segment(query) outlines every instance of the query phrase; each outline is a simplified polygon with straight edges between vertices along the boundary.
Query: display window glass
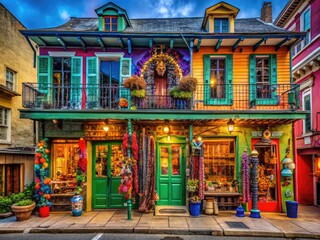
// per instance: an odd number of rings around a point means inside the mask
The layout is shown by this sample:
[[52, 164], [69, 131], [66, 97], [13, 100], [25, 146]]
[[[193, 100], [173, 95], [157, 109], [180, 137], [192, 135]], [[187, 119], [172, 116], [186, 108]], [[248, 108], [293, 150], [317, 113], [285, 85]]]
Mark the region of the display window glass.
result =
[[57, 180], [61, 181], [68, 180], [76, 180], [76, 172], [80, 155], [78, 141], [70, 141], [66, 142], [54, 142], [52, 145], [52, 176], [53, 180]]
[[219, 190], [230, 191], [232, 183], [235, 179], [235, 139], [229, 139], [225, 138], [222, 139], [207, 140], [203, 142], [204, 154], [204, 167], [205, 179], [208, 186]]
[[277, 158], [276, 145], [271, 144], [264, 146], [259, 145], [255, 145], [255, 149], [257, 150], [259, 154], [258, 156], [259, 160], [258, 171], [258, 202], [267, 202], [278, 201], [277, 190], [277, 163]]

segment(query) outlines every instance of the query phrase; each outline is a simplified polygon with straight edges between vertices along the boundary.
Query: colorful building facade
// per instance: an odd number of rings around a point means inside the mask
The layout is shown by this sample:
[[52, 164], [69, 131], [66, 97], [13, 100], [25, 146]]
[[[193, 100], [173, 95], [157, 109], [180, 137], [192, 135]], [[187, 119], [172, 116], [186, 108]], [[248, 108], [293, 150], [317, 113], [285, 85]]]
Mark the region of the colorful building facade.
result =
[[296, 160], [297, 170], [296, 175], [297, 201], [302, 204], [315, 205], [320, 205], [320, 182], [319, 178], [320, 172], [320, 143], [319, 139], [320, 135], [319, 128], [319, 105], [318, 107], [319, 98], [318, 94], [320, 85], [320, 77], [319, 64], [320, 58], [319, 46], [320, 42], [319, 37], [320, 30], [318, 30], [320, 5], [319, 1], [289, 1], [277, 18], [274, 24], [280, 27], [285, 28], [291, 31], [302, 32], [306, 32], [306, 36], [303, 41], [293, 46], [291, 51], [292, 57], [293, 82], [300, 85], [300, 98], [302, 109], [310, 111], [306, 119], [298, 121], [294, 124], [294, 128], [297, 162]]
[[[147, 212], [155, 206], [186, 206], [188, 202], [186, 183], [188, 178], [200, 179], [199, 194], [201, 198], [218, 197], [220, 209], [229, 209], [237, 206], [242, 190], [242, 156], [245, 151], [257, 150], [259, 154], [259, 208], [263, 211], [285, 211], [284, 201], [294, 198], [292, 177], [283, 173], [284, 165], [280, 162], [286, 158], [293, 158], [292, 123], [305, 117], [305, 112], [299, 109], [298, 95], [299, 87], [291, 82], [290, 45], [302, 39], [304, 34], [286, 31], [271, 24], [271, 3], [265, 4], [262, 9], [261, 19], [236, 19], [239, 9], [223, 2], [206, 9], [204, 17], [165, 19], [130, 19], [125, 10], [111, 2], [95, 10], [98, 18], [72, 18], [69, 22], [55, 28], [21, 31], [25, 36], [39, 46], [38, 84], [24, 83], [23, 102], [24, 109], [20, 109], [21, 117], [38, 121], [41, 127], [41, 136], [49, 139], [51, 146], [51, 173], [53, 180], [53, 207], [67, 200], [73, 194], [76, 165], [79, 158], [77, 142], [80, 137], [86, 138], [88, 159], [87, 171], [86, 210], [123, 207], [123, 196], [117, 192], [121, 179], [121, 164], [127, 153], [126, 149], [130, 146], [136, 164], [134, 183], [137, 208]], [[145, 91], [139, 92], [139, 82], [143, 78], [145, 82]], [[133, 75], [137, 76], [133, 85], [127, 84]], [[197, 85], [192, 81], [190, 75], [197, 79]], [[132, 131], [132, 140], [127, 140]]]
[[7, 8], [0, 3], [0, 30], [1, 34], [0, 39], [1, 44], [0, 49], [1, 53], [0, 56], [0, 195], [9, 195], [12, 193], [17, 193], [23, 191], [25, 185], [30, 184], [33, 180], [33, 170], [35, 142], [34, 135], [35, 128], [32, 120], [24, 119], [19, 119], [19, 110], [22, 106], [22, 81], [37, 82], [36, 68], [33, 65], [34, 53], [25, 37], [18, 32], [26, 29], [17, 18], [10, 13]]

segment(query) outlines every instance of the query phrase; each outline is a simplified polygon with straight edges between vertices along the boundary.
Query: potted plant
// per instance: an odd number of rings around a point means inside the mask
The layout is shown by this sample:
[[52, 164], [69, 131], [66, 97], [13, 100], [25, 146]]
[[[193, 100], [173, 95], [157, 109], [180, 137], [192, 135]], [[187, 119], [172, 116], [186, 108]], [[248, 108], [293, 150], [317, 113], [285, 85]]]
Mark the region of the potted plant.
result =
[[51, 189], [50, 185], [52, 179], [48, 178], [49, 172], [48, 167], [49, 169], [49, 160], [48, 153], [50, 152], [48, 148], [47, 147], [47, 140], [45, 139], [39, 141], [38, 146], [36, 150], [36, 156], [34, 168], [35, 174], [36, 180], [35, 178], [36, 183], [35, 188], [35, 195], [34, 195], [36, 199], [37, 205], [39, 208], [39, 216], [42, 217], [48, 217], [49, 215], [49, 207], [52, 205], [50, 201], [51, 193]]
[[131, 97], [133, 97], [133, 100], [135, 104], [138, 108], [141, 107], [142, 103], [142, 99], [146, 96], [146, 82], [143, 77], [140, 77], [136, 75], [132, 75], [132, 76], [126, 79], [125, 80], [123, 84], [125, 88], [127, 88], [131, 90]]
[[201, 200], [199, 196], [198, 195], [199, 184], [199, 180], [195, 179], [189, 179], [187, 182], [187, 191], [189, 192], [190, 196], [189, 200], [190, 200], [189, 206], [190, 208], [190, 212], [191, 216], [195, 217], [199, 217], [200, 216], [200, 212]]
[[11, 198], [9, 197], [11, 196], [0, 196], [0, 219], [3, 218], [5, 218], [13, 215], [13, 214], [11, 210], [12, 203], [13, 203]]
[[35, 202], [30, 199], [25, 199], [27, 200], [22, 200], [12, 205], [11, 208], [12, 212], [15, 214], [17, 221], [23, 221], [29, 219], [33, 210], [35, 207]]
[[169, 92], [170, 96], [174, 99], [175, 107], [179, 109], [189, 108], [188, 103], [193, 96], [193, 94], [196, 90], [197, 86], [197, 79], [189, 75], [187, 76], [182, 77], [177, 86], [173, 87]]

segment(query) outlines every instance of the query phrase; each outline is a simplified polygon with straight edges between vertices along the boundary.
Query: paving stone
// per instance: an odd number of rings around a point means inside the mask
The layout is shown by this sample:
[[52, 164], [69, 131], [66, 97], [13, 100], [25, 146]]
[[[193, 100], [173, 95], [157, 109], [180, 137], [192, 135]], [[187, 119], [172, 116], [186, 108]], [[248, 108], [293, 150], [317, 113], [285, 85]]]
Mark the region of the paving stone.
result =
[[272, 225], [276, 226], [279, 230], [283, 232], [285, 237], [292, 238], [299, 238], [310, 237], [314, 237], [314, 235], [310, 232], [300, 227], [296, 224], [290, 221], [286, 220], [270, 219], [272, 220], [268, 220]]

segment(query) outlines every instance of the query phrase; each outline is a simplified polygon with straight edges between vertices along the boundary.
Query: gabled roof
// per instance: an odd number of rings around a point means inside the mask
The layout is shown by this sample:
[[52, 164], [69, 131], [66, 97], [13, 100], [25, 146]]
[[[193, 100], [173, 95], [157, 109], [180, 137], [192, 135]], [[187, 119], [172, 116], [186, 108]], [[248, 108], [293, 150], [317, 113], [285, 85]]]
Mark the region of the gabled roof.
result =
[[202, 27], [205, 28], [209, 15], [222, 15], [222, 14], [226, 15], [230, 15], [234, 16], [235, 19], [237, 15], [240, 10], [237, 8], [229, 4], [222, 1], [206, 9], [202, 24]]
[[303, 1], [301, 0], [290, 0], [282, 10], [274, 22], [275, 25], [279, 27], [283, 27], [283, 26], [289, 18], [291, 15]]
[[109, 8], [116, 10], [118, 13], [118, 15], [123, 15], [125, 18], [129, 26], [131, 26], [131, 24], [128, 16], [126, 10], [111, 2], [108, 2], [108, 3], [96, 9], [95, 8], [95, 13], [96, 12], [98, 16], [103, 15], [103, 14], [106, 9], [111, 9]]
[[[192, 17], [188, 18], [164, 18], [142, 19], [131, 19], [131, 27], [127, 27], [123, 32], [126, 33], [207, 33], [207, 31], [201, 26], [203, 19], [202, 17]], [[258, 18], [245, 18], [243, 19], [235, 19], [235, 33], [283, 33], [287, 32], [287, 30], [277, 27], [270, 23], [266, 23], [262, 21]], [[98, 18], [71, 18], [68, 22], [62, 25], [52, 28], [40, 29], [28, 30], [31, 31], [57, 31], [57, 33], [61, 31], [82, 32], [80, 31], [91, 32], [98, 32]]]

